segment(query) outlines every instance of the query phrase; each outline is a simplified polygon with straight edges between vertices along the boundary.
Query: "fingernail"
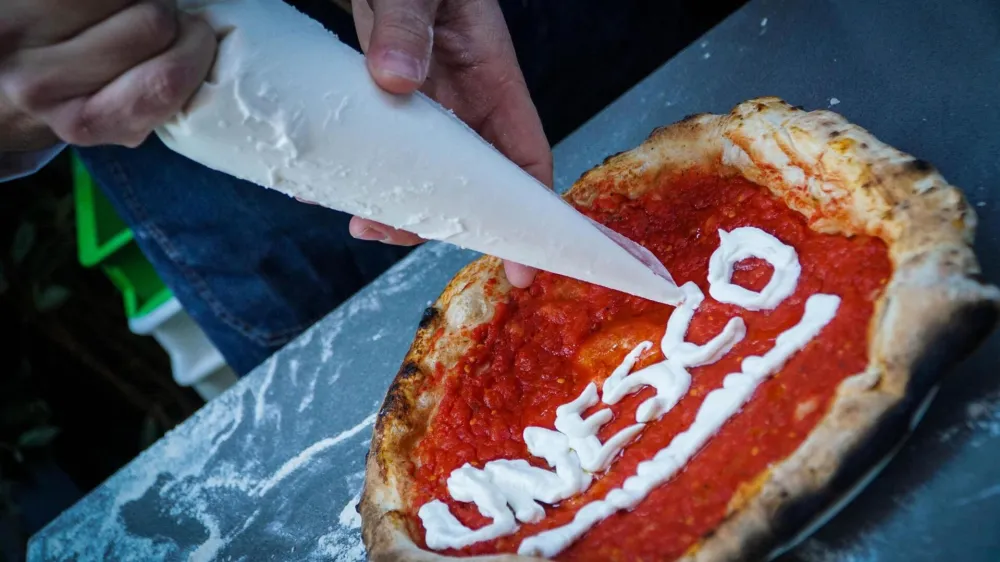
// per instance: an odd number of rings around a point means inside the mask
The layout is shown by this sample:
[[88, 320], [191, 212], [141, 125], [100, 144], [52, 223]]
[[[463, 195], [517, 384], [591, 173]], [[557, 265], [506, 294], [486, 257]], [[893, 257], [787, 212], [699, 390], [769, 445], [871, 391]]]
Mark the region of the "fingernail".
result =
[[425, 72], [424, 65], [414, 57], [402, 51], [394, 50], [383, 53], [378, 66], [381, 72], [389, 74], [411, 81], [419, 83], [423, 81]]
[[355, 237], [358, 239], [368, 241], [376, 241], [383, 242], [389, 239], [388, 234], [372, 227], [366, 227]]

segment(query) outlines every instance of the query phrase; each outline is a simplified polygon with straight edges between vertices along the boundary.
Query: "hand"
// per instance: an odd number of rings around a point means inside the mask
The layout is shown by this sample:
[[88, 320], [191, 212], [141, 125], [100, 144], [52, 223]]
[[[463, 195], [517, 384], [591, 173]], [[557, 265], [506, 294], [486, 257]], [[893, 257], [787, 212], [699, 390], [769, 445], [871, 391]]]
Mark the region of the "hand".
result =
[[215, 56], [216, 38], [207, 23], [177, 10], [174, 0], [4, 0], [0, 7], [0, 129], [13, 131], [18, 138], [0, 144], [2, 151], [11, 143], [37, 149], [60, 140], [77, 145], [117, 144], [134, 147], [140, 144], [154, 129], [178, 112], [203, 81]]
[[[369, 70], [380, 87], [392, 93], [405, 94], [420, 90], [451, 110], [513, 161], [549, 187], [552, 182], [552, 159], [550, 149], [521, 73], [503, 16], [496, 0], [351, 0], [360, 45], [365, 52]], [[402, 245], [412, 245], [424, 241], [415, 235], [355, 216], [349, 225], [352, 236]], [[527, 287], [535, 275], [534, 269], [511, 262], [505, 262], [506, 276], [513, 286]]]

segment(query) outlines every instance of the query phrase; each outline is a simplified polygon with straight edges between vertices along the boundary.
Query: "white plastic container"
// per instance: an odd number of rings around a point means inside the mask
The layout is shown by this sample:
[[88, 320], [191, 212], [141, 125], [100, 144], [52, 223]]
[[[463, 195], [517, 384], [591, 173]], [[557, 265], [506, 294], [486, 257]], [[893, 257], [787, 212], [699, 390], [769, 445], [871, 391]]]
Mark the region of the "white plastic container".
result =
[[146, 315], [129, 320], [129, 328], [133, 333], [153, 336], [170, 357], [173, 377], [178, 385], [193, 388], [204, 400], [208, 401], [222, 393], [237, 381], [237, 376], [201, 329], [185, 311], [176, 298], [172, 298]]

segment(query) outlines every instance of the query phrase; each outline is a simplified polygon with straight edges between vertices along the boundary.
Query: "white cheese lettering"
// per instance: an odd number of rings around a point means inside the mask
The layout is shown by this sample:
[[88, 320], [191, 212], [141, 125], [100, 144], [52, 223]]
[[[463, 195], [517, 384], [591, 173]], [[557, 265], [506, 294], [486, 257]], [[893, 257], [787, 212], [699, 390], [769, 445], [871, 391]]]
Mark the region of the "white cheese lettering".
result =
[[[421, 507], [418, 513], [426, 530], [426, 543], [431, 549], [460, 548], [517, 532], [518, 523], [537, 523], [545, 517], [545, 507], [587, 491], [595, 475], [608, 469], [624, 448], [641, 434], [645, 425], [661, 418], [687, 394], [691, 383], [689, 368], [714, 363], [730, 352], [747, 334], [743, 318], [731, 318], [720, 333], [701, 346], [685, 340], [688, 329], [705, 296], [697, 285], [689, 281], [680, 288], [684, 298], [669, 318], [660, 346], [664, 360], [631, 373], [642, 354], [653, 348], [653, 342], [642, 342], [629, 352], [603, 383], [599, 397], [596, 383], [589, 383], [576, 399], [556, 409], [555, 429], [527, 427], [523, 434], [529, 453], [546, 461], [553, 471], [533, 466], [523, 459], [488, 461], [481, 470], [467, 464], [454, 471], [448, 479], [448, 492], [456, 501], [473, 503], [492, 523], [475, 530], [467, 528], [452, 515], [445, 503], [435, 499]], [[692, 424], [649, 460], [639, 463], [636, 473], [603, 498], [583, 506], [569, 523], [526, 538], [519, 547], [518, 554], [551, 557], [557, 555], [595, 525], [617, 511], [635, 507], [655, 488], [671, 479], [752, 396], [758, 385], [781, 369], [789, 358], [806, 346], [835, 317], [841, 299], [834, 295], [819, 294], [808, 297], [801, 320], [776, 338], [774, 347], [762, 356], [749, 356], [742, 361], [739, 372], [726, 375], [722, 387], [707, 393]], [[718, 301], [734, 304], [752, 310], [772, 310], [794, 292], [801, 270], [795, 250], [768, 233], [750, 226], [720, 233], [720, 246], [709, 261], [709, 294]], [[610, 408], [603, 408], [584, 418], [582, 413], [602, 402], [610, 406], [648, 386], [657, 392], [636, 408], [635, 422], [602, 443], [596, 433], [614, 417]], [[755, 292], [730, 283], [734, 264], [751, 256], [767, 260], [775, 270], [763, 291]]]
[[839, 296], [819, 294], [808, 298], [803, 316], [799, 323], [777, 337], [775, 346], [762, 357], [749, 356], [741, 363], [741, 372], [727, 375], [721, 388], [711, 391], [700, 406], [694, 422], [651, 459], [638, 464], [636, 474], [626, 479], [622, 487], [609, 492], [603, 500], [594, 501], [581, 508], [569, 524], [554, 528], [525, 539], [518, 549], [518, 554], [550, 557], [555, 556], [594, 525], [619, 510], [632, 508], [655, 488], [673, 477], [719, 430], [728, 419], [737, 413], [750, 398], [759, 384], [782, 367], [787, 360], [811, 340], [833, 319], [840, 304]]
[[[710, 258], [708, 278], [710, 285], [710, 295], [720, 302], [738, 305], [752, 311], [774, 309], [795, 290], [801, 269], [795, 250], [772, 235], [754, 227], [741, 227], [728, 232], [719, 229], [720, 245]], [[759, 292], [752, 291], [731, 282], [734, 267], [736, 263], [751, 257], [761, 258], [770, 263], [774, 270], [771, 278], [763, 290]]]

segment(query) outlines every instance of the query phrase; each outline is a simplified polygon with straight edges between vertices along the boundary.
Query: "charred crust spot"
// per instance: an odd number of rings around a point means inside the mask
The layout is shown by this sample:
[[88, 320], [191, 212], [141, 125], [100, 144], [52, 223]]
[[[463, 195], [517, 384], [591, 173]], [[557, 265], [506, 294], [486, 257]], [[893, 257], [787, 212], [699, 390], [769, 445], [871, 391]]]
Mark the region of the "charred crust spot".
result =
[[759, 111], [763, 111], [765, 110], [767, 106], [763, 103], [757, 103], [756, 106], [756, 110]]
[[[608, 164], [614, 159], [623, 154], [624, 154], [624, 151], [621, 151], [610, 155], [605, 158], [602, 163], [604, 164]], [[651, 135], [651, 137], [657, 133], [662, 129], [655, 129]]]
[[793, 108], [791, 109], [801, 111], [805, 111], [805, 107], [802, 105], [796, 105], [791, 107]]
[[415, 363], [411, 361], [405, 363], [400, 371], [399, 376], [401, 380], [407, 380], [412, 377], [419, 374], [420, 372], [419, 366]]
[[[700, 543], [704, 543], [714, 538], [718, 533], [719, 526], [716, 526], [703, 534], [701, 537]], [[730, 514], [725, 517], [724, 521], [732, 520], [732, 515]]]
[[694, 114], [690, 114], [685, 116], [680, 122], [683, 123], [691, 121], [699, 118], [707, 114], [703, 113], [696, 113]]
[[423, 313], [419, 323], [419, 328], [426, 328], [431, 325], [438, 316], [439, 312], [437, 308], [432, 306], [426, 308]]
[[391, 417], [406, 419], [410, 410], [410, 406], [400, 380], [397, 378], [390, 386], [388, 390], [382, 407], [377, 418], [376, 431], [382, 433], [384, 425]]
[[829, 138], [832, 139], [839, 137], [842, 133], [842, 131], [836, 130], [829, 132]]
[[908, 167], [914, 171], [923, 173], [930, 172], [934, 168], [931, 164], [925, 160], [921, 159], [914, 159], [908, 163]]
[[870, 147], [869, 146], [867, 142], [864, 142], [860, 143], [860, 148], [864, 150], [866, 150]]

